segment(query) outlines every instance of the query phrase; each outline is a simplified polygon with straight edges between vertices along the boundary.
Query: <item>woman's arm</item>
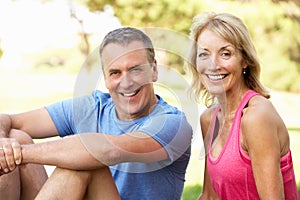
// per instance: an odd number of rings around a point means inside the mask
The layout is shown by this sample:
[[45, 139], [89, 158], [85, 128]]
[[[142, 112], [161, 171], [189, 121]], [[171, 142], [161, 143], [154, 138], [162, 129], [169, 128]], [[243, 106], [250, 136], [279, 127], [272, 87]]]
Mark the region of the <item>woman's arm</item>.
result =
[[203, 185], [203, 190], [199, 197], [199, 200], [218, 200], [219, 198], [216, 193], [215, 193], [211, 184], [210, 176], [207, 169], [207, 158], [209, 141], [209, 131], [208, 133], [209, 127], [210, 121], [211, 121], [213, 116], [211, 112], [209, 110], [205, 110], [200, 117], [200, 123], [202, 134], [205, 150], [206, 154], [205, 159], [204, 180]]
[[[204, 177], [203, 190], [199, 197], [199, 200], [218, 200], [220, 199], [214, 191], [211, 184], [210, 177], [209, 173], [208, 173], [206, 164], [207, 160], [205, 160], [205, 166]], [[207, 159], [207, 156], [206, 157]]]
[[273, 200], [278, 199], [284, 199], [284, 192], [282, 176], [280, 168], [281, 146], [282, 141], [279, 140], [278, 134], [280, 120], [278, 120], [277, 112], [270, 102], [262, 97], [254, 97], [251, 103], [244, 113], [242, 120], [241, 128], [243, 140], [243, 145], [250, 157], [256, 185], [260, 199], [268, 199]]

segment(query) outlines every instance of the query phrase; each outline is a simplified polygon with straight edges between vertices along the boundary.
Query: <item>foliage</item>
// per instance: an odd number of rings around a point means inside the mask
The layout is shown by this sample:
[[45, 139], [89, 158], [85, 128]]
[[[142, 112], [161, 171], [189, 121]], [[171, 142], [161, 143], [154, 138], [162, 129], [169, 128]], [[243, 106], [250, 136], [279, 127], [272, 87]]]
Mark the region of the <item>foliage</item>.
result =
[[[237, 13], [241, 16], [247, 25], [253, 38], [254, 43], [258, 52], [259, 57], [261, 58], [262, 70], [262, 81], [269, 87], [273, 89], [297, 92], [300, 92], [300, 82], [299, 78], [300, 72], [300, 39], [299, 35], [300, 29], [300, 23], [294, 18], [288, 16], [292, 14], [286, 11], [288, 8], [281, 5], [276, 5], [266, 1], [250, 4], [241, 8]], [[233, 9], [232, 12], [236, 12]]]
[[[86, 3], [91, 11], [102, 10], [105, 6], [111, 5], [115, 11], [115, 15], [119, 18], [123, 25], [128, 25], [136, 27], [165, 27], [185, 34], [189, 34], [189, 28], [193, 17], [199, 13], [206, 11], [225, 12], [230, 12], [242, 18], [249, 28], [262, 63], [262, 81], [268, 87], [273, 89], [297, 92], [300, 92], [300, 60], [300, 8], [291, 3], [267, 0], [265, 1], [220, 1], [216, 0], [203, 2], [195, 0], [188, 0], [184, 1], [178, 0], [164, 0], [155, 2], [150, 0], [141, 1], [135, 0], [87, 0]], [[174, 60], [169, 63], [174, 64]]]
[[112, 5], [115, 12], [115, 15], [119, 18], [123, 25], [127, 25], [137, 27], [163, 27], [182, 32], [188, 35], [191, 20], [199, 11], [203, 10], [201, 3], [197, 0], [187, 0], [183, 1], [179, 0], [163, 0], [159, 1], [145, 0], [146, 1], [132, 0], [88, 0], [87, 4], [91, 11], [98, 11], [103, 9], [107, 5]]

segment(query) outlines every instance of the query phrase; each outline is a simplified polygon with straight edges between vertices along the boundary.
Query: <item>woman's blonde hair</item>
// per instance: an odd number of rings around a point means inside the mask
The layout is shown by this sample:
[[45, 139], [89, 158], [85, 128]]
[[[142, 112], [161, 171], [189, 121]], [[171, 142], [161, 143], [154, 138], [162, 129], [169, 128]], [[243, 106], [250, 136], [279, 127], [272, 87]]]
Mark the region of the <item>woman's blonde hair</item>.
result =
[[228, 13], [222, 13], [218, 14], [214, 13], [204, 13], [206, 14], [197, 15], [193, 20], [190, 37], [191, 37], [192, 43], [189, 56], [187, 65], [189, 70], [192, 74], [192, 81], [191, 90], [195, 93], [195, 97], [198, 102], [202, 95], [205, 100], [205, 105], [208, 107], [215, 102], [215, 97], [210, 95], [205, 87], [200, 80], [196, 65], [197, 49], [197, 42], [199, 35], [204, 31], [202, 30], [208, 29], [232, 44], [240, 51], [243, 58], [247, 65], [247, 67], [244, 75], [244, 79], [246, 86], [255, 91], [259, 93], [264, 97], [269, 98], [270, 96], [266, 90], [262, 85], [259, 80], [260, 76], [260, 65], [258, 57], [254, 46], [251, 40], [250, 34], [247, 28], [240, 18]]

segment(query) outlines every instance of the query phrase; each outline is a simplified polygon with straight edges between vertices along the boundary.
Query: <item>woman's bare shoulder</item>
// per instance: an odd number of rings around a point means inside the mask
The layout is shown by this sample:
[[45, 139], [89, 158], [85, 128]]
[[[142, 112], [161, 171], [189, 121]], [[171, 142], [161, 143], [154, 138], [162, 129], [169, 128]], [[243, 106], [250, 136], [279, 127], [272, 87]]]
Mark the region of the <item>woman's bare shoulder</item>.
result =
[[247, 123], [248, 124], [247, 122], [251, 123], [260, 120], [264, 120], [262, 121], [273, 123], [277, 121], [280, 117], [277, 112], [271, 101], [262, 96], [258, 95], [253, 97], [252, 97], [248, 103], [248, 105], [243, 111], [243, 119], [242, 121]]
[[241, 126], [243, 142], [243, 146], [247, 149], [252, 147], [257, 148], [259, 143], [261, 147], [270, 146], [277, 146], [279, 143], [279, 147], [282, 151], [288, 145], [289, 141], [288, 133], [284, 123], [280, 116], [277, 112], [271, 101], [261, 96], [257, 95], [252, 98], [249, 102], [247, 107], [243, 111], [243, 116], [241, 122]]
[[200, 116], [200, 124], [202, 132], [203, 137], [205, 137], [206, 133], [208, 132], [209, 126], [210, 125], [212, 120], [213, 120], [214, 113], [217, 106], [212, 106], [208, 108], [203, 111]]

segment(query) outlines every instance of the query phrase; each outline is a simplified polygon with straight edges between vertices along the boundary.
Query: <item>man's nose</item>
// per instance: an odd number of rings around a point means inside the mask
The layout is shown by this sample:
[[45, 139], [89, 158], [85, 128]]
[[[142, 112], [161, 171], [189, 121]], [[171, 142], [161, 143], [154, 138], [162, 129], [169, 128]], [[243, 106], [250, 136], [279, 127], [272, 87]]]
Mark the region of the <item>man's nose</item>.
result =
[[133, 84], [133, 80], [130, 74], [131, 73], [124, 73], [122, 76], [120, 83], [121, 86], [125, 88], [129, 87]]

